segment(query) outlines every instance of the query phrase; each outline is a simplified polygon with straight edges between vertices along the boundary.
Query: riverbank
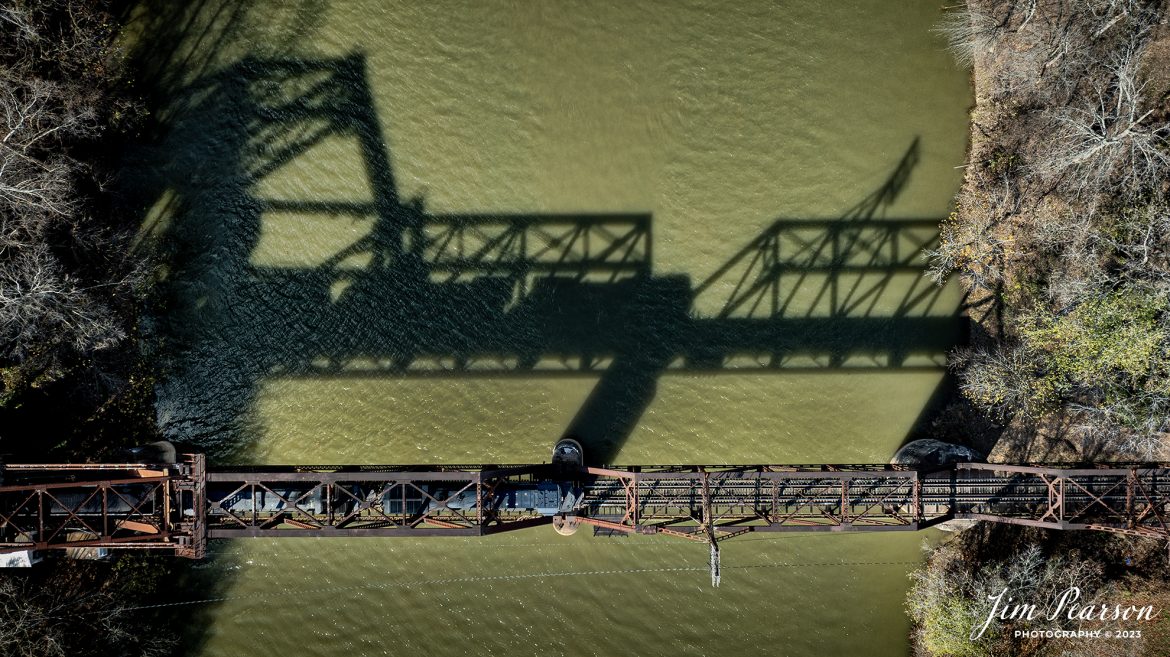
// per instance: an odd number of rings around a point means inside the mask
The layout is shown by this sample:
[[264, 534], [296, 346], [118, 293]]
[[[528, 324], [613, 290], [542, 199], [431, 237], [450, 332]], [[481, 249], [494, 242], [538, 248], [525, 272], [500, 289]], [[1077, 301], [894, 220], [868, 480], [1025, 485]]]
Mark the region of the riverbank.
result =
[[[966, 290], [973, 327], [972, 345], [952, 358], [963, 396], [937, 424], [952, 427], [996, 463], [1166, 459], [1170, 424], [1170, 149], [1170, 33], [1165, 2], [1093, 3], [976, 1], [955, 13], [943, 25], [960, 60], [971, 64], [976, 103], [971, 114], [971, 141], [963, 185], [932, 262], [935, 277], [957, 274]], [[1006, 526], [980, 526], [963, 532], [931, 555], [908, 599], [917, 651], [934, 655], [983, 655], [1114, 654], [1111, 644], [1012, 638], [1013, 622], [975, 643], [965, 633], [987, 613], [985, 595], [992, 581], [1030, 589], [1068, 584], [1077, 572], [1104, 594], [1165, 602], [1167, 566], [1161, 542], [1117, 535], [1054, 532]], [[1145, 638], [1126, 644], [1136, 654], [1165, 654], [1167, 625], [1161, 621], [1142, 625]], [[1026, 557], [1066, 564], [1065, 572], [1018, 570]]]
[[[1160, 657], [1170, 648], [1170, 589], [1164, 584], [1169, 573], [1164, 543], [1147, 539], [1128, 540], [1104, 533], [1064, 532], [982, 523], [934, 549], [926, 567], [913, 573], [907, 609], [916, 626], [912, 639], [919, 657], [1004, 657], [1015, 656], [1104, 657], [1120, 654]], [[1153, 608], [1152, 619], [1091, 619], [1055, 613], [1053, 602], [1075, 587], [1081, 603], [1096, 601], [1102, 604]], [[1032, 617], [1007, 615], [987, 621], [992, 612], [1014, 604], [1037, 604]], [[1046, 631], [1117, 632], [1117, 639], [1079, 637], [1055, 638]], [[1001, 595], [1008, 604], [998, 606], [987, 598]], [[1132, 633], [1125, 640], [1121, 632]]]
[[[133, 241], [140, 217], [122, 208], [111, 187], [122, 148], [145, 122], [147, 112], [135, 86], [135, 75], [119, 42], [120, 2], [98, 0], [0, 1], [0, 459], [30, 462], [81, 462], [117, 459], [121, 450], [158, 439], [154, 406], [155, 364], [149, 352], [145, 313], [154, 260]], [[32, 569], [0, 572], [0, 654], [24, 657], [132, 655], [146, 657], [172, 653], [177, 641], [170, 620], [151, 610], [126, 610], [149, 603], [182, 577], [186, 566], [168, 558], [129, 554], [108, 563], [50, 557]]]
[[143, 350], [143, 308], [153, 264], [148, 253], [132, 247], [138, 217], [120, 211], [110, 187], [121, 147], [142, 124], [147, 110], [135, 92], [125, 53], [118, 45], [119, 22], [112, 2], [51, 1], [34, 3], [4, 2], [0, 36], [0, 114], [5, 134], [0, 152], [0, 405], [0, 454], [19, 459], [85, 460], [111, 454], [114, 450], [155, 439], [152, 366]]
[[1165, 303], [1170, 282], [1167, 248], [1170, 94], [1165, 72], [1170, 66], [1165, 3], [1126, 3], [1130, 13], [1095, 11], [1091, 2], [1078, 10], [1065, 2], [986, 2], [975, 2], [945, 26], [959, 55], [972, 62], [976, 103], [972, 113], [970, 154], [955, 213], [943, 224], [942, 244], [933, 257], [933, 273], [939, 277], [955, 272], [962, 280], [975, 327], [973, 345], [953, 359], [965, 397], [1004, 427], [991, 457], [1008, 461], [1165, 457], [1170, 417], [1170, 342]]

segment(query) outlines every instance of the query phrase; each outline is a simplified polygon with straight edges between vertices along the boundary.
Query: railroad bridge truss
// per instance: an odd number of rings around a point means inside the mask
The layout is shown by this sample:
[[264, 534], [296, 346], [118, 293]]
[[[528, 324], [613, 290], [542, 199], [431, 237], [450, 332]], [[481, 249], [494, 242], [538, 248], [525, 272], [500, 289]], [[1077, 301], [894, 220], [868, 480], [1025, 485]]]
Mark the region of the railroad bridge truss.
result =
[[185, 455], [175, 464], [127, 463], [99, 464], [0, 464], [0, 552], [92, 547], [162, 551], [189, 558], [203, 557], [208, 539], [247, 537], [476, 536], [549, 525], [563, 534], [589, 524], [601, 533], [660, 534], [710, 544], [717, 581], [717, 543], [750, 532], [869, 531], [916, 531], [953, 519], [972, 519], [1066, 530], [1100, 530], [1170, 540], [1170, 464], [1109, 464], [1069, 467], [968, 463], [915, 468], [881, 464], [840, 465], [654, 466], [586, 467], [578, 460], [558, 460], [554, 451], [554, 463], [529, 465], [329, 466], [306, 465], [208, 468], [202, 455]]

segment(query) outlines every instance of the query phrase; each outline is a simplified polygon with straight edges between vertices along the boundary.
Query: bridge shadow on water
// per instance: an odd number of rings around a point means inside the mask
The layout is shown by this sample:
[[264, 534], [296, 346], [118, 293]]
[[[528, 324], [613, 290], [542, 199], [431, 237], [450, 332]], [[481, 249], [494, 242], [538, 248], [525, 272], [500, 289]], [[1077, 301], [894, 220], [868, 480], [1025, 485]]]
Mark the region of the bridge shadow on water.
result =
[[[441, 214], [428, 211], [424, 200], [401, 198], [361, 55], [330, 59], [248, 58], [221, 70], [221, 57], [249, 42], [259, 3], [147, 0], [134, 30], [152, 37], [135, 46], [158, 91], [159, 137], [128, 154], [127, 207], [150, 208], [146, 220], [164, 251], [159, 332], [168, 357], [158, 413], [167, 433], [221, 460], [248, 460], [260, 421], [255, 410], [259, 384], [265, 377], [528, 377], [584, 375], [598, 382], [563, 433], [582, 438], [595, 462], [611, 462], [655, 396], [659, 379], [670, 372], [773, 373], [851, 368], [936, 369], [963, 332], [955, 313], [939, 306], [941, 292], [921, 278], [921, 250], [935, 244], [938, 220], [885, 216], [918, 162], [918, 143], [911, 144], [884, 184], [839, 218], [780, 218], [746, 244], [728, 244], [728, 261], [701, 279], [653, 272], [653, 222], [650, 214]], [[338, 200], [272, 198], [263, 188], [286, 165], [311, 158], [314, 147], [339, 137], [351, 143], [369, 195]], [[310, 219], [361, 233], [310, 264], [274, 262], [263, 256], [266, 231]], [[231, 544], [219, 544], [207, 563], [179, 571], [162, 602], [220, 598], [231, 592], [239, 558]], [[217, 606], [208, 604], [155, 610], [182, 629], [185, 654], [200, 654]], [[326, 16], [329, 0], [295, 0], [279, 5], [285, 16], [283, 42], [262, 45], [278, 52]]]
[[[923, 252], [936, 244], [938, 220], [888, 218], [885, 212], [903, 189], [920, 156], [915, 139], [883, 185], [837, 219], [778, 219], [703, 280], [654, 273], [652, 217], [648, 214], [429, 213], [422, 199], [401, 199], [366, 74], [363, 55], [329, 59], [247, 59], [190, 85], [164, 143], [172, 162], [138, 184], [170, 263], [164, 284], [169, 322], [163, 331], [183, 353], [168, 372], [169, 398], [184, 401], [161, 409], [167, 429], [226, 457], [246, 449], [258, 382], [263, 377], [488, 377], [591, 376], [599, 381], [564, 432], [583, 441], [594, 462], [611, 462], [652, 400], [660, 377], [671, 372], [748, 373], [872, 368], [937, 370], [963, 331], [956, 312], [940, 305], [943, 291], [922, 277]], [[337, 137], [352, 142], [371, 194], [362, 200], [272, 199], [260, 191], [267, 179], [323, 142]], [[310, 264], [272, 263], [259, 256], [265, 232], [278, 221], [342, 226], [357, 237]]]

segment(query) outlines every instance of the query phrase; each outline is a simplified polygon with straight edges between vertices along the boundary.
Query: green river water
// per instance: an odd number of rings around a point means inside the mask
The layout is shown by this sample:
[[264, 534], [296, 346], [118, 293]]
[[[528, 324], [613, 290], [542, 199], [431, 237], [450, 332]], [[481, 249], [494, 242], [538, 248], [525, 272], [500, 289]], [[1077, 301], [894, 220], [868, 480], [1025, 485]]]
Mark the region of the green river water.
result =
[[[159, 392], [160, 420], [170, 436], [224, 461], [275, 463], [539, 463], [565, 432], [579, 435], [597, 458], [618, 463], [884, 462], [912, 434], [943, 380], [942, 353], [958, 337], [951, 320], [961, 300], [955, 287], [933, 288], [913, 266], [885, 266], [878, 238], [850, 240], [840, 270], [788, 265], [763, 283], [751, 264], [760, 246], [796, 253], [849, 223], [912, 222], [894, 238], [909, 265], [947, 211], [960, 180], [970, 99], [968, 80], [930, 30], [942, 11], [934, 2], [411, 2], [306, 0], [298, 2], [145, 3], [128, 34], [157, 76], [159, 136], [131, 156], [147, 236], [166, 248], [164, 311], [155, 328], [170, 362]], [[206, 657], [322, 655], [907, 655], [909, 650], [903, 600], [926, 534], [744, 536], [724, 543], [722, 587], [710, 588], [704, 547], [668, 538], [559, 537], [549, 528], [477, 539], [253, 540], [217, 543], [200, 571], [222, 600], [190, 607], [192, 649]], [[410, 255], [412, 241], [451, 216], [524, 216], [533, 225], [565, 216], [610, 236], [637, 224], [651, 249], [635, 249], [617, 270], [573, 265], [519, 274], [489, 252], [481, 269], [438, 274]], [[706, 318], [729, 320], [683, 353], [672, 351], [679, 325]], [[793, 337], [771, 355], [746, 327], [789, 320]], [[702, 341], [732, 345], [712, 360]], [[569, 282], [548, 294], [548, 275]], [[822, 319], [849, 328], [831, 336]], [[729, 304], [745, 288], [757, 297]]]

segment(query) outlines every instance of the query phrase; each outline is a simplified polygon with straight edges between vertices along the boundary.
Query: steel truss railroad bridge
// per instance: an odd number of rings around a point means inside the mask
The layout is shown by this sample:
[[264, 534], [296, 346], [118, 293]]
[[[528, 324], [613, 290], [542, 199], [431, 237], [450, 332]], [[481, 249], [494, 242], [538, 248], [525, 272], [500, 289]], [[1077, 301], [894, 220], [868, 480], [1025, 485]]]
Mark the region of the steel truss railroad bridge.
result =
[[0, 552], [88, 547], [158, 550], [189, 558], [203, 557], [208, 539], [247, 537], [477, 536], [547, 525], [567, 534], [591, 524], [597, 531], [665, 535], [711, 544], [713, 581], [718, 582], [718, 542], [749, 532], [822, 531], [914, 531], [954, 519], [972, 519], [1069, 530], [1101, 530], [1170, 540], [1170, 464], [1106, 464], [1074, 467], [963, 463], [915, 468], [881, 464], [845, 465], [653, 466], [589, 467], [561, 441], [550, 464], [503, 465], [207, 467], [203, 454], [186, 454], [175, 464], [0, 464]]

